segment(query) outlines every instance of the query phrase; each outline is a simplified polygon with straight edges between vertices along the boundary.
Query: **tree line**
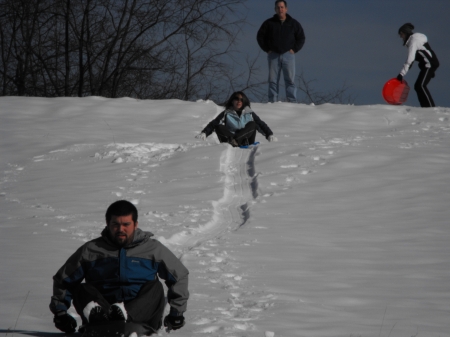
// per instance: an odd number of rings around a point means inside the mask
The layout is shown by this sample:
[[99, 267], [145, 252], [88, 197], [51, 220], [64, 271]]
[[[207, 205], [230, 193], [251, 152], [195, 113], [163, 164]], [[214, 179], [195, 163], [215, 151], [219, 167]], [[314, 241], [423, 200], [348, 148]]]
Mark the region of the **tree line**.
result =
[[[219, 103], [225, 101], [233, 91], [243, 90], [256, 101], [266, 101], [266, 81], [261, 81], [261, 71], [257, 65], [258, 54], [254, 59], [236, 50], [237, 40], [245, 26], [245, 0], [0, 0], [0, 96], [31, 96], [48, 97], [75, 96], [132, 97], [142, 99], [179, 99], [183, 100], [210, 99]], [[347, 92], [349, 88], [345, 83], [341, 88], [327, 92], [318, 92], [302, 72], [297, 78], [298, 88], [305, 96], [298, 101], [305, 103], [348, 103], [354, 100]]]
[[0, 94], [4, 96], [42, 96], [46, 97], [73, 96], [133, 97], [144, 99], [167, 99], [174, 98], [186, 100], [201, 98], [223, 100], [234, 87], [252, 89], [258, 86], [251, 83], [255, 60], [247, 60], [246, 74], [236, 72], [235, 64], [240, 61], [233, 47], [244, 23], [242, 0], [0, 0]]

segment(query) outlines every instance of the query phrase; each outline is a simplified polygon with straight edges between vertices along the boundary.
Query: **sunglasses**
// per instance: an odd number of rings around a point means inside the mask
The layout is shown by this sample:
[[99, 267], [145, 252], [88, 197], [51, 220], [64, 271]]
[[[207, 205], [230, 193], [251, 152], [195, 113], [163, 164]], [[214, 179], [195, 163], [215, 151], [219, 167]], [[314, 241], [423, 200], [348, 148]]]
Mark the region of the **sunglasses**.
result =
[[241, 102], [244, 102], [243, 98], [237, 97], [236, 96], [233, 100]]

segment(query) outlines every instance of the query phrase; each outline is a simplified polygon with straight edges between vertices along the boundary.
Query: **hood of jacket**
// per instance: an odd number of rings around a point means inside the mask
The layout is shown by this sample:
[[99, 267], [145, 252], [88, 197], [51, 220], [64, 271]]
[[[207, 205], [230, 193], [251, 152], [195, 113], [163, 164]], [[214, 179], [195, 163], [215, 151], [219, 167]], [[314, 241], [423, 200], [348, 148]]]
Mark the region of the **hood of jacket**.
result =
[[[250, 114], [254, 111], [249, 107], [245, 107], [242, 111], [241, 116], [245, 114]], [[239, 116], [237, 112], [234, 109], [230, 108], [225, 110], [226, 114], [232, 114], [238, 116]]]
[[137, 246], [144, 242], [148, 241], [148, 239], [155, 235], [154, 234], [148, 231], [144, 231], [139, 228], [136, 229], [134, 235], [133, 241], [129, 244], [123, 247], [120, 247], [115, 244], [112, 240], [107, 226], [105, 226], [101, 233], [102, 238], [109, 244], [117, 247], [118, 248], [125, 248], [125, 249]]
[[410, 47], [413, 43], [414, 44], [419, 47], [418, 48], [423, 46], [424, 44], [428, 42], [427, 36], [425, 34], [419, 33], [413, 33], [407, 40], [405, 44], [406, 47]]

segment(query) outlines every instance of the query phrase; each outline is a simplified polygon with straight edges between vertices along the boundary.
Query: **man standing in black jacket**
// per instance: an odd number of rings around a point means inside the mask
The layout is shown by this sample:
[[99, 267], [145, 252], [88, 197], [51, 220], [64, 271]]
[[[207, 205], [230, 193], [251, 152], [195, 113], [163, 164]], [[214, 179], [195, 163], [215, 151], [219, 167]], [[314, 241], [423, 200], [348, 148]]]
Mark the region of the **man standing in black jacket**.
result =
[[276, 14], [271, 18], [265, 21], [260, 28], [257, 34], [257, 41], [262, 50], [267, 53], [269, 68], [269, 87], [268, 94], [269, 102], [275, 102], [278, 100], [279, 82], [282, 70], [284, 78], [287, 102], [297, 102], [295, 80], [295, 55], [303, 46], [305, 41], [305, 37], [303, 29], [300, 23], [287, 14], [287, 4], [285, 0], [277, 0], [275, 3], [275, 10]]

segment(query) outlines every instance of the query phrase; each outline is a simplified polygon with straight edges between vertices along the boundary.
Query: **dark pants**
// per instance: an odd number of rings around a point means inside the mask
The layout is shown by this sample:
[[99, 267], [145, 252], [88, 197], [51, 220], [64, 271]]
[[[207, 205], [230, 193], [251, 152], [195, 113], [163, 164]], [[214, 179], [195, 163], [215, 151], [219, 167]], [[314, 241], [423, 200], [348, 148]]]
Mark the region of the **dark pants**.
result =
[[[159, 280], [156, 280], [145, 283], [142, 287], [135, 298], [124, 303], [128, 316], [128, 321], [139, 323], [145, 323], [157, 331], [160, 327], [165, 305], [165, 300], [163, 287]], [[93, 286], [89, 284], [84, 283], [75, 288], [73, 299], [73, 304], [77, 312], [82, 318], [84, 325], [88, 325], [87, 319], [84, 317], [83, 310], [89, 302], [93, 301], [102, 306], [108, 313], [110, 305], [115, 304], [107, 302], [100, 292]]]
[[427, 86], [430, 81], [435, 75], [435, 70], [430, 68], [421, 70], [417, 79], [415, 83], [414, 88], [417, 94], [419, 102], [422, 107], [435, 107], [434, 101], [427, 87]]
[[256, 127], [256, 122], [252, 121], [246, 124], [244, 128], [237, 131], [233, 134], [228, 129], [225, 125], [220, 125], [216, 126], [214, 130], [218, 137], [220, 142], [226, 142], [230, 143], [234, 138], [239, 146], [244, 145], [249, 145], [255, 142], [257, 128]]

